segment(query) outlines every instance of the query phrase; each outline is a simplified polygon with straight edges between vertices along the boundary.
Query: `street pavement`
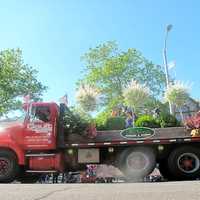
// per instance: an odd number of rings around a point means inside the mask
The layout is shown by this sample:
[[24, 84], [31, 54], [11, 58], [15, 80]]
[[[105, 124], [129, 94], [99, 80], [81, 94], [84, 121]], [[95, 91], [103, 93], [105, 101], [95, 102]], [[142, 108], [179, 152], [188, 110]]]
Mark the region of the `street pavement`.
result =
[[74, 200], [200, 200], [200, 181], [194, 181], [192, 182], [171, 182], [149, 183], [128, 183], [106, 184], [4, 184], [0, 185], [0, 200], [69, 200], [67, 199]]

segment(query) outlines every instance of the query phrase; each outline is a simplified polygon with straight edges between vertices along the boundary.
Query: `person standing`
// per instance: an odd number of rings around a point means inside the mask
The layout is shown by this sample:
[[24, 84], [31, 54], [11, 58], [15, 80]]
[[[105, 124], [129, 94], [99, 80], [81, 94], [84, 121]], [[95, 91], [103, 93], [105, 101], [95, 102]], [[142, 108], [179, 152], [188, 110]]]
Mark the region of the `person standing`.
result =
[[160, 112], [161, 112], [159, 108], [158, 107], [154, 109], [153, 116], [154, 118], [158, 118], [160, 116]]
[[126, 128], [134, 127], [135, 125], [136, 118], [137, 118], [135, 113], [131, 108], [127, 108], [126, 113]]

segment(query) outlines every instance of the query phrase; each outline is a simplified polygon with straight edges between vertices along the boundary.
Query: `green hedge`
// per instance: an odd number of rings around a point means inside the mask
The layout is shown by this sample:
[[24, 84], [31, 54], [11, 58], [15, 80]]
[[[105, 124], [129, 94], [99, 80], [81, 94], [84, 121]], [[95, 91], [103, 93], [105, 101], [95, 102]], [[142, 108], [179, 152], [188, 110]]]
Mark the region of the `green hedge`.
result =
[[144, 115], [142, 116], [141, 116], [136, 120], [135, 125], [137, 127], [144, 127], [155, 128], [159, 128], [160, 126], [159, 120], [158, 122], [156, 119], [149, 115]]
[[110, 117], [105, 120], [104, 121], [98, 118], [97, 120], [96, 118], [96, 122], [97, 130], [121, 130], [125, 129], [125, 118], [123, 117]]
[[95, 121], [97, 129], [98, 130], [107, 130], [106, 127], [106, 122], [107, 120], [110, 116], [111, 110], [110, 112], [108, 111], [104, 111], [102, 112], [96, 116]]
[[[164, 113], [162, 113], [161, 112], [160, 117], [156, 118], [150, 115], [143, 115], [138, 118], [135, 123], [135, 126], [138, 127], [161, 128], [159, 127], [176, 127], [181, 126], [180, 122], [172, 115]], [[110, 113], [106, 112], [102, 112], [95, 120], [97, 128], [97, 130], [120, 130], [125, 129], [125, 117], [110, 117]]]
[[140, 116], [135, 123], [135, 126], [140, 127], [159, 128], [160, 127], [164, 128], [167, 127], [177, 127], [181, 126], [181, 123], [175, 118], [176, 117], [170, 114], [162, 113], [161, 113], [159, 117], [157, 118], [152, 117], [154, 116], [146, 115]]
[[176, 117], [170, 114], [162, 113], [161, 114], [159, 118], [158, 118], [160, 125], [162, 128], [167, 127], [177, 127], [181, 126], [181, 123], [175, 118]]
[[106, 129], [109, 130], [120, 130], [125, 129], [125, 118], [123, 117], [111, 117], [109, 118], [108, 118], [105, 124]]

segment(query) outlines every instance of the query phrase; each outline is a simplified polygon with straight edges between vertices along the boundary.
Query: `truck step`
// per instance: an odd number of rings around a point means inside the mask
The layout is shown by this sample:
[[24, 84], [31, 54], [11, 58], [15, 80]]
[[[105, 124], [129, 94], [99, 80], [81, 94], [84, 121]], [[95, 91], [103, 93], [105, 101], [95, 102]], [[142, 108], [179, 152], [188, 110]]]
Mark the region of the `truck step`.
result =
[[27, 173], [57, 173], [57, 171], [55, 170], [26, 170]]
[[44, 157], [48, 157], [57, 155], [53, 153], [51, 154], [39, 153], [41, 154], [27, 154], [24, 156], [29, 157], [42, 157], [40, 156]]

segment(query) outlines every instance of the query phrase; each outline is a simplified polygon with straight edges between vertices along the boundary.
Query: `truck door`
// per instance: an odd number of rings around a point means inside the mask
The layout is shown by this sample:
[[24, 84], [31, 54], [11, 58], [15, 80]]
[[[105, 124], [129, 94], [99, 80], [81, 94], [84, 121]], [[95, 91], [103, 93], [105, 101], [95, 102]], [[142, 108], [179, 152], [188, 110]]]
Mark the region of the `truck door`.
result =
[[26, 119], [24, 135], [24, 148], [28, 150], [29, 149], [54, 149], [56, 144], [55, 139], [54, 129], [55, 123], [52, 116], [52, 111], [50, 105], [46, 104], [48, 105], [34, 105], [30, 106], [28, 114]]

